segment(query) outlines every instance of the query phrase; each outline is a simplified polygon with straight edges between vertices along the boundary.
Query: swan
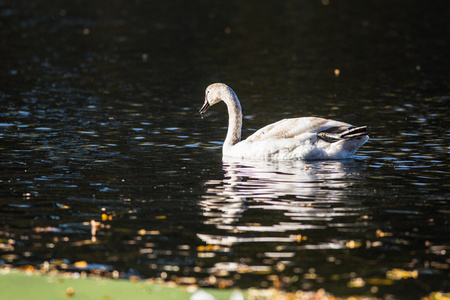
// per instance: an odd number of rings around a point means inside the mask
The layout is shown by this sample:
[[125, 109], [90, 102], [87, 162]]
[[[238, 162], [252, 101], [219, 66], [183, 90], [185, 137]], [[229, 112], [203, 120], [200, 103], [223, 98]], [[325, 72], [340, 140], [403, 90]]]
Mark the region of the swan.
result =
[[242, 117], [242, 111], [239, 99], [233, 90], [224, 83], [213, 83], [206, 88], [204, 104], [199, 111], [202, 117], [209, 107], [223, 101], [227, 104], [229, 118], [228, 129], [222, 149], [223, 156], [254, 160], [310, 160], [343, 159], [350, 158], [370, 138], [367, 126], [356, 127], [344, 122], [315, 117], [288, 118], [268, 125], [255, 132], [246, 139], [241, 141]]

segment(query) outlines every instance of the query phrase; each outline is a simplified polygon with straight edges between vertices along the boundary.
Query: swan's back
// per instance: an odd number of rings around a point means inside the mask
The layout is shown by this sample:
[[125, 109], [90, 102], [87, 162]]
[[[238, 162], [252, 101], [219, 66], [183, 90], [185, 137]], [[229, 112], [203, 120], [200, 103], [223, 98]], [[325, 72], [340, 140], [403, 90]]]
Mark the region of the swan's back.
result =
[[296, 118], [284, 119], [261, 128], [246, 139], [249, 142], [256, 142], [271, 139], [293, 138], [302, 134], [309, 133], [316, 133], [325, 132], [335, 134], [337, 134], [346, 130], [352, 126], [346, 123], [322, 118], [310, 117], [303, 117], [301, 118]]

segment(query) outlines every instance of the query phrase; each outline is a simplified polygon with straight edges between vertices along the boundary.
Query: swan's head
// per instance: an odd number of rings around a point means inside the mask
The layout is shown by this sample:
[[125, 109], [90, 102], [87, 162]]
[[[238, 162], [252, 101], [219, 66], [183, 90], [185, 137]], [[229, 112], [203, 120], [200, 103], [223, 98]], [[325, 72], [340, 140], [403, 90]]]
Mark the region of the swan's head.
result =
[[208, 109], [209, 107], [222, 101], [231, 94], [235, 94], [234, 93], [231, 88], [226, 85], [227, 84], [219, 83], [215, 83], [210, 85], [206, 88], [205, 95], [205, 101], [201, 109], [199, 110], [200, 114], [204, 114]]

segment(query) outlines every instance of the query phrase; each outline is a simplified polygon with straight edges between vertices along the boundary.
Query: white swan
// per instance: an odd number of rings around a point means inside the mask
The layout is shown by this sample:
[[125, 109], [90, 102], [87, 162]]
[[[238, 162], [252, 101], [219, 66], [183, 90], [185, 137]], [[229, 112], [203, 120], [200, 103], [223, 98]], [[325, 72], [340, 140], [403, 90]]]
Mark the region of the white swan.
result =
[[245, 140], [241, 141], [242, 111], [238, 98], [232, 89], [223, 83], [215, 83], [208, 86], [205, 92], [205, 102], [199, 112], [203, 115], [209, 107], [221, 101], [225, 102], [228, 108], [229, 122], [227, 135], [223, 145], [223, 155], [225, 156], [256, 160], [280, 160], [345, 159], [351, 157], [369, 138], [369, 133], [366, 126], [356, 127], [344, 122], [314, 117], [308, 117], [284, 119], [259, 129]]

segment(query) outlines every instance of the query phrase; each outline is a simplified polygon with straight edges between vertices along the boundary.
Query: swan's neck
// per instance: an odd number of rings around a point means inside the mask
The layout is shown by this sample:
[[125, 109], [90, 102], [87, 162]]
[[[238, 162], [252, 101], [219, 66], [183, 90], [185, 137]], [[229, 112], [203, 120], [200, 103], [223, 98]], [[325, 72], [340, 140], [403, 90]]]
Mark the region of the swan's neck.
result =
[[235, 93], [231, 90], [229, 90], [229, 93], [227, 93], [223, 100], [226, 104], [228, 109], [229, 119], [228, 129], [227, 134], [225, 141], [223, 145], [223, 152], [224, 154], [228, 152], [232, 146], [236, 144], [241, 141], [242, 116], [242, 112], [240, 103]]

